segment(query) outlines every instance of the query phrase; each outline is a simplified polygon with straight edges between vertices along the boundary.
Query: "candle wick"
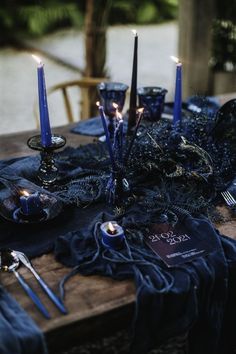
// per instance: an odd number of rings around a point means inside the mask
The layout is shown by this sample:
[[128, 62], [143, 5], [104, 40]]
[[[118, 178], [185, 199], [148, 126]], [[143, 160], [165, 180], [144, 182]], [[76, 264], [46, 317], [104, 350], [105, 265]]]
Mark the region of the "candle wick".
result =
[[116, 229], [112, 230], [108, 228], [107, 231], [109, 234], [113, 235], [117, 234], [117, 230]]

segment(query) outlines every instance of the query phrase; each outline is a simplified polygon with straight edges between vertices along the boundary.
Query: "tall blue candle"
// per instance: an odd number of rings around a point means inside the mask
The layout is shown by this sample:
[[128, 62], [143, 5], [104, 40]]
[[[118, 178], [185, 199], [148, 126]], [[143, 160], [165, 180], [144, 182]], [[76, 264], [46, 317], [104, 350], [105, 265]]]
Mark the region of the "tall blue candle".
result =
[[100, 115], [102, 122], [106, 138], [106, 141], [110, 158], [113, 170], [117, 169], [116, 168], [114, 156], [111, 142], [107, 124], [106, 119], [106, 118], [103, 107], [101, 106], [100, 106], [99, 102], [95, 103], [97, 104]]
[[176, 63], [176, 73], [175, 92], [174, 107], [173, 120], [173, 124], [175, 125], [179, 122], [181, 122], [182, 108], [182, 64], [183, 63], [179, 62], [179, 59], [175, 57], [171, 57]]
[[115, 115], [116, 127], [114, 133], [114, 138], [113, 147], [114, 147], [113, 151], [115, 152], [115, 156], [118, 156], [120, 162], [122, 162], [123, 158], [123, 119], [121, 114], [118, 110], [118, 104], [114, 103], [113, 102], [113, 106], [115, 109]]
[[38, 62], [37, 75], [38, 73], [38, 88], [39, 108], [40, 118], [41, 138], [41, 142], [44, 147], [47, 147], [51, 145], [52, 141], [52, 137], [50, 124], [49, 117], [47, 100], [47, 96], [45, 80], [44, 69], [43, 63], [41, 61], [37, 56], [33, 55], [32, 55], [34, 59]]

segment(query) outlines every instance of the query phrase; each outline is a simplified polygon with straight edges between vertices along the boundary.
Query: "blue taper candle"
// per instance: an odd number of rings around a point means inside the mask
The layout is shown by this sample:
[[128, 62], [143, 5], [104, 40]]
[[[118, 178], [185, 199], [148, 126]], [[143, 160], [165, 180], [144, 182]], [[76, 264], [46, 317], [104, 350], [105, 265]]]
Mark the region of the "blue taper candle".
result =
[[106, 119], [106, 117], [104, 111], [103, 106], [100, 106], [99, 102], [97, 102], [98, 109], [99, 111], [103, 126], [105, 135], [106, 137], [106, 141], [110, 158], [113, 170], [117, 169], [116, 168], [114, 156], [111, 142], [107, 124]]
[[49, 117], [47, 99], [46, 85], [45, 81], [44, 68], [43, 64], [40, 59], [36, 56], [33, 55], [33, 57], [38, 63], [37, 73], [38, 75], [38, 90], [39, 108], [40, 118], [41, 138], [41, 142], [44, 147], [47, 147], [51, 145], [52, 141], [52, 137], [50, 124]]
[[182, 108], [182, 63], [181, 63], [178, 61], [176, 65], [176, 74], [175, 93], [174, 107], [173, 120], [173, 124], [175, 125], [179, 122], [181, 122]]
[[123, 119], [121, 114], [118, 110], [118, 104], [114, 103], [113, 102], [113, 107], [116, 109], [115, 116], [116, 127], [114, 133], [113, 151], [115, 152], [115, 157], [118, 157], [120, 162], [122, 162], [123, 158]]

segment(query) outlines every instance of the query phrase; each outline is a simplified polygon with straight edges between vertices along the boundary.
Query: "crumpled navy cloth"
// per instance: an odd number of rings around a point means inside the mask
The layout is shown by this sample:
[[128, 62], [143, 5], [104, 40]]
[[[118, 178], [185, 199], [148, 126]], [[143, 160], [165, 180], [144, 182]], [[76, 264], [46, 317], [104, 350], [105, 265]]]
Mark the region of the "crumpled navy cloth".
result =
[[100, 117], [92, 117], [92, 118], [85, 120], [80, 121], [75, 127], [71, 129], [71, 132], [83, 135], [87, 135], [98, 136], [98, 137], [104, 134], [104, 131], [101, 119]]
[[126, 231], [126, 243], [124, 248], [119, 251], [108, 249], [102, 245], [99, 230], [101, 222], [111, 220], [111, 214], [103, 212], [94, 219], [89, 226], [60, 237], [56, 240], [55, 254], [57, 259], [67, 266], [73, 267], [72, 271], [61, 283], [62, 295], [66, 280], [72, 275], [79, 272], [85, 275], [96, 274], [104, 275], [120, 280], [130, 278], [134, 279], [136, 286], [136, 311], [133, 326], [133, 340], [131, 353], [142, 354], [147, 353], [151, 348], [164, 342], [169, 339], [187, 332], [189, 333], [189, 353], [194, 354], [232, 354], [236, 332], [234, 323], [236, 314], [234, 300], [236, 293], [236, 288], [234, 278], [236, 271], [236, 242], [219, 234], [205, 217], [193, 218], [188, 216], [181, 220], [187, 231], [200, 240], [205, 239], [218, 246], [218, 250], [211, 253], [205, 257], [201, 257], [180, 266], [169, 268], [144, 244], [142, 236], [142, 225], [140, 217], [135, 220], [131, 214], [117, 221]]
[[35, 323], [27, 314], [15, 300], [0, 286], [0, 354], [48, 354], [43, 335], [40, 330]]
[[[71, 132], [83, 135], [93, 136], [98, 137], [104, 135], [104, 130], [101, 119], [100, 117], [92, 117], [92, 118], [85, 120], [80, 121], [75, 127], [71, 129]], [[124, 132], [126, 132], [128, 124], [127, 125], [127, 120], [124, 120]]]

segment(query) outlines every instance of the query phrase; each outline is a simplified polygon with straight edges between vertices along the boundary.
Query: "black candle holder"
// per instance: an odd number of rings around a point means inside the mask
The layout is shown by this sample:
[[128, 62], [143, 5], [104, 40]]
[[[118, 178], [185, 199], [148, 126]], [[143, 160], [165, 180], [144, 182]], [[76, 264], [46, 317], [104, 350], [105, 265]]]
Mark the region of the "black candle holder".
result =
[[22, 208], [17, 208], [13, 213], [13, 220], [18, 223], [39, 223], [44, 221], [48, 219], [49, 218], [49, 214], [47, 209], [42, 209], [40, 213], [32, 215], [27, 215], [23, 213]]
[[40, 151], [41, 158], [41, 162], [38, 171], [38, 177], [42, 184], [43, 188], [48, 188], [56, 183], [58, 175], [58, 169], [55, 164], [54, 155], [54, 151], [55, 151], [61, 148], [66, 144], [66, 140], [63, 136], [59, 135], [52, 135], [51, 145], [46, 147], [42, 145], [41, 140], [41, 135], [37, 135], [32, 137], [27, 141], [27, 145], [33, 150]]

